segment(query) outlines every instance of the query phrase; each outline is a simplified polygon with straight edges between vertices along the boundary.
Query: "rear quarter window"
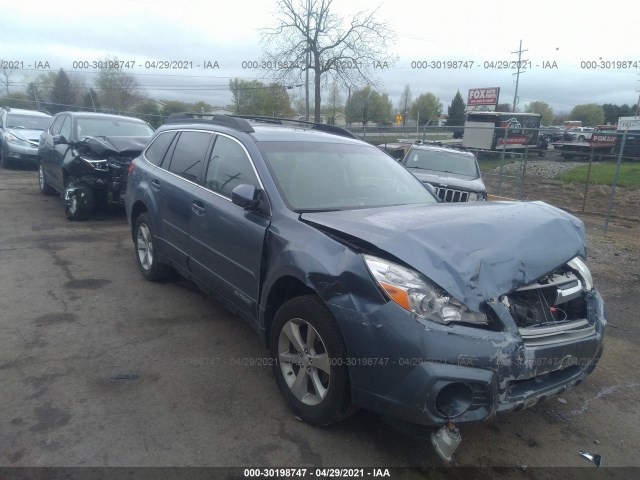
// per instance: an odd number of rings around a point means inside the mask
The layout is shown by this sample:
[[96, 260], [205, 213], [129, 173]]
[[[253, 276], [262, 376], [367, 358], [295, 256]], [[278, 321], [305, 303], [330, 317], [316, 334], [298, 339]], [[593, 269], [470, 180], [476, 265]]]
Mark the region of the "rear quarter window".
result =
[[171, 159], [169, 171], [190, 181], [196, 182], [201, 171], [204, 160], [212, 137], [212, 133], [188, 131], [181, 133]]
[[173, 131], [169, 132], [165, 132], [161, 133], [154, 139], [145, 152], [145, 158], [151, 163], [158, 166], [161, 166], [170, 145], [176, 134], [176, 132]]

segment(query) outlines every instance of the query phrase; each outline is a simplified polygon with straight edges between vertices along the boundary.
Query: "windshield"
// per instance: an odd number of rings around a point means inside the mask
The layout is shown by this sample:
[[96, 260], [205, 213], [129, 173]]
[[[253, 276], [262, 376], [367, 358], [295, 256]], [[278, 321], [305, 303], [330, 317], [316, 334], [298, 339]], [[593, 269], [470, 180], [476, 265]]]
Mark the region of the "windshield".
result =
[[356, 144], [297, 142], [260, 142], [258, 145], [273, 176], [280, 192], [288, 206], [295, 211], [345, 210], [407, 204], [437, 203], [435, 199], [417, 179], [390, 157], [373, 146]]
[[479, 175], [475, 157], [461, 153], [435, 150], [429, 150], [411, 149], [404, 163], [407, 168], [414, 168], [439, 172], [458, 174], [478, 179]]
[[121, 136], [144, 137], [149, 137], [153, 134], [153, 130], [146, 124], [141, 121], [139, 122], [123, 119], [101, 118], [77, 118], [77, 137], [82, 138], [88, 136], [92, 136], [96, 137], [103, 136]]
[[43, 117], [34, 115], [30, 115], [8, 114], [6, 122], [7, 124], [7, 128], [15, 128], [33, 130], [45, 130], [48, 126], [51, 117]]

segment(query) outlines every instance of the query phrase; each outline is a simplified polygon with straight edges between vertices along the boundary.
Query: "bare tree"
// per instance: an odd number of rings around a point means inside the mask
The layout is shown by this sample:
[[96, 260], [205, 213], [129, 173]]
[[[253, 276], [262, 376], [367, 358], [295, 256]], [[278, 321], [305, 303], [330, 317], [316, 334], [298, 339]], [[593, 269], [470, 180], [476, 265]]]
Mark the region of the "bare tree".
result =
[[335, 124], [336, 120], [336, 114], [344, 110], [343, 105], [343, 99], [340, 87], [335, 80], [331, 85], [328, 94], [328, 100], [331, 116], [332, 121], [329, 123]]
[[376, 19], [376, 10], [369, 12], [358, 12], [347, 22], [330, 11], [334, 0], [279, 0], [278, 4], [281, 16], [276, 27], [262, 30], [262, 41], [265, 48], [265, 62], [278, 82], [290, 80], [300, 81], [305, 73], [313, 72], [314, 92], [314, 117], [316, 122], [320, 122], [321, 100], [321, 86], [327, 83], [327, 74], [347, 85], [362, 83], [373, 85], [376, 80], [374, 70], [387, 68], [395, 61], [395, 57], [387, 53], [388, 46], [396, 38], [387, 23]]
[[105, 66], [99, 70], [99, 73], [94, 81], [94, 85], [98, 91], [100, 102], [103, 107], [120, 112], [124, 112], [130, 109], [144, 99], [144, 95], [139, 92], [138, 84], [133, 75], [125, 72], [119, 65], [118, 57], [111, 57], [107, 56], [102, 62]]
[[408, 114], [411, 107], [412, 101], [413, 100], [412, 95], [411, 89], [408, 83], [404, 88], [399, 100], [398, 107], [399, 112], [402, 114], [402, 125], [405, 126], [407, 114]]
[[16, 68], [9, 68], [9, 62], [4, 62], [0, 58], [0, 64], [5, 65], [0, 70], [0, 85], [4, 90], [5, 95], [9, 95], [10, 91], [11, 77], [16, 70]]

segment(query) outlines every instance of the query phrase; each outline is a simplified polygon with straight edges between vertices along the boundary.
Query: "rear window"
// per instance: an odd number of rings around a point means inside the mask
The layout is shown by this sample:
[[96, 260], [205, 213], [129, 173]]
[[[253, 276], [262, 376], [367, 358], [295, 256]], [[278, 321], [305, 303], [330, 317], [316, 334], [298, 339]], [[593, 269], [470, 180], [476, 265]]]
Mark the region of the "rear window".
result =
[[475, 158], [473, 156], [455, 152], [450, 152], [434, 150], [410, 149], [404, 163], [407, 168], [414, 168], [424, 170], [461, 175], [473, 178], [478, 178], [479, 174]]

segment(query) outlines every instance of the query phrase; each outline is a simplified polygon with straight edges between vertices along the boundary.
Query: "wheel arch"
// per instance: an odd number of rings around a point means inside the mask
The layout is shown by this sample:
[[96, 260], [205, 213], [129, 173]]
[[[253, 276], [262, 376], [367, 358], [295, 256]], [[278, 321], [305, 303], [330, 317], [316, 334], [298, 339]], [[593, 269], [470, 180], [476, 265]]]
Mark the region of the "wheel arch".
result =
[[132, 240], [135, 241], [134, 234], [135, 227], [137, 219], [141, 214], [148, 212], [148, 209], [142, 200], [137, 200], [134, 204], [131, 209], [130, 221], [130, 225]]
[[266, 298], [262, 321], [262, 326], [261, 330], [264, 344], [268, 348], [270, 340], [270, 332], [276, 312], [284, 303], [293, 298], [311, 294], [318, 295], [318, 293], [299, 279], [292, 275], [283, 275], [275, 281], [266, 294]]

